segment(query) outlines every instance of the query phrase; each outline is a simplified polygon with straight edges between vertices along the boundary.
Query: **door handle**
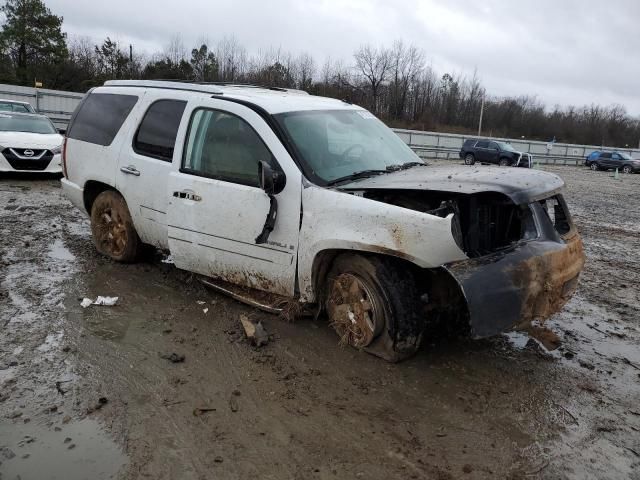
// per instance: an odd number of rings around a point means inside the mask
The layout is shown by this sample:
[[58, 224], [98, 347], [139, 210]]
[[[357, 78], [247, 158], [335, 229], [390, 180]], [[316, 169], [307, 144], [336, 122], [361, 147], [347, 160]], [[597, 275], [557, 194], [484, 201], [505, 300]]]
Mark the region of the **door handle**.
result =
[[135, 168], [136, 167], [130, 166], [124, 166], [120, 168], [120, 171], [123, 173], [132, 175], [136, 176], [140, 176], [140, 171]]
[[183, 191], [175, 191], [173, 192], [173, 196], [177, 198], [190, 200], [195, 201], [199, 201], [203, 198], [191, 191], [185, 190]]

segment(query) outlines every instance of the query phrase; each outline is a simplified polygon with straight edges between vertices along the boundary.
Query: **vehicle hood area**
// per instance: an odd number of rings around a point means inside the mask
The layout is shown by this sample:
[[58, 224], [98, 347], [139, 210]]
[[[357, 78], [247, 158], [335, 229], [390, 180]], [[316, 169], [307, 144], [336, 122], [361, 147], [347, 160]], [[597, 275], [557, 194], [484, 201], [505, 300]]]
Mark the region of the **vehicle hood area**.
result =
[[559, 192], [564, 186], [564, 181], [556, 175], [541, 171], [525, 169], [513, 169], [497, 167], [439, 166], [421, 166], [402, 171], [394, 172], [351, 182], [340, 186], [341, 190], [353, 191], [358, 190], [400, 190], [448, 192], [458, 194], [475, 194], [492, 192], [504, 194], [516, 205], [521, 205], [549, 197]]
[[59, 134], [42, 134], [27, 132], [0, 132], [0, 147], [9, 148], [33, 148], [52, 149], [60, 146], [63, 141], [63, 137]]

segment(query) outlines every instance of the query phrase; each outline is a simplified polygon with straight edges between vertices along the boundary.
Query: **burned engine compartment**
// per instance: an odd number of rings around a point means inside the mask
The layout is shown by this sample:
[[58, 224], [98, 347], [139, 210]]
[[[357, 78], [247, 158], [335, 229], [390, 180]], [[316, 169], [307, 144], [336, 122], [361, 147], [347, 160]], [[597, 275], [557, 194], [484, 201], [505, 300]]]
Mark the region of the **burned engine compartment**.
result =
[[470, 194], [458, 194], [454, 192], [402, 190], [367, 190], [360, 194], [365, 198], [441, 217], [453, 214], [452, 233], [457, 244], [470, 258], [480, 257], [508, 247], [519, 241], [534, 238], [536, 234], [535, 224], [532, 212], [528, 205], [517, 205], [506, 195], [495, 192], [486, 192]]

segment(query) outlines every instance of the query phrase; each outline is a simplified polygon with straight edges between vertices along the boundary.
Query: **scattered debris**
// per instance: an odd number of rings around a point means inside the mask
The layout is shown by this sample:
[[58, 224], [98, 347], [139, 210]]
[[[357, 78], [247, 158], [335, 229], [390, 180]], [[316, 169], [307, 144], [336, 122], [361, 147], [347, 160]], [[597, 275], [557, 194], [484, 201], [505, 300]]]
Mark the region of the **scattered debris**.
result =
[[585, 360], [581, 359], [578, 362], [581, 367], [591, 370], [595, 370], [595, 366], [591, 363]]
[[103, 306], [113, 306], [118, 302], [119, 297], [98, 296], [95, 300], [89, 298], [85, 298], [81, 301], [80, 305], [84, 308], [86, 308], [92, 305]]
[[240, 320], [244, 329], [246, 336], [251, 342], [255, 347], [260, 347], [268, 343], [269, 337], [266, 331], [262, 325], [261, 321], [255, 322], [251, 321], [246, 315], [241, 315]]
[[183, 354], [178, 354], [174, 352], [175, 353], [165, 354], [160, 354], [160, 357], [164, 359], [168, 360], [172, 363], [181, 363], [185, 361], [185, 355]]
[[223, 462], [223, 458], [221, 456], [217, 456], [214, 458], [214, 462], [217, 463], [221, 463]]
[[231, 396], [229, 400], [229, 406], [232, 412], [236, 413], [239, 409], [239, 406], [236, 398], [234, 397], [236, 396]]
[[205, 413], [209, 412], [213, 412], [216, 411], [216, 408], [202, 407], [197, 407], [193, 409], [193, 415], [196, 416], [200, 416]]
[[204, 308], [203, 311], [204, 314], [206, 315], [209, 309], [208, 308]]

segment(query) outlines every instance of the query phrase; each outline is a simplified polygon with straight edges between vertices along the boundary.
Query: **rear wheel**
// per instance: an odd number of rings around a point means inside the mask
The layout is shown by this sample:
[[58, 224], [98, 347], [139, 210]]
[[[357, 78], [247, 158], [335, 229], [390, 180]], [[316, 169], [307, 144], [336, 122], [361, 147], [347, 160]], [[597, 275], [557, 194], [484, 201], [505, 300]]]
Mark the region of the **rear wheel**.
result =
[[389, 258], [355, 254], [345, 254], [336, 258], [328, 276], [325, 292], [325, 306], [331, 325], [339, 335], [341, 344], [351, 346], [379, 356], [389, 361], [398, 361], [415, 353], [420, 345], [425, 321], [421, 317], [419, 305], [419, 297], [414, 277], [406, 268], [401, 269], [398, 263]]
[[504, 158], [500, 159], [499, 164], [501, 166], [508, 166], [512, 163], [508, 160], [509, 159]]
[[628, 165], [624, 165], [622, 171], [626, 174], [631, 174], [632, 172], [632, 167]]
[[590, 166], [590, 169], [594, 171], [595, 171], [599, 170], [599, 166], [596, 164], [598, 163], [592, 162]]
[[466, 154], [464, 158], [465, 165], [474, 165], [475, 163], [475, 158], [473, 154]]
[[137, 234], [124, 198], [117, 191], [107, 190], [97, 196], [91, 208], [91, 227], [93, 240], [98, 252], [120, 262], [132, 262], [137, 259], [142, 249], [142, 243]]

